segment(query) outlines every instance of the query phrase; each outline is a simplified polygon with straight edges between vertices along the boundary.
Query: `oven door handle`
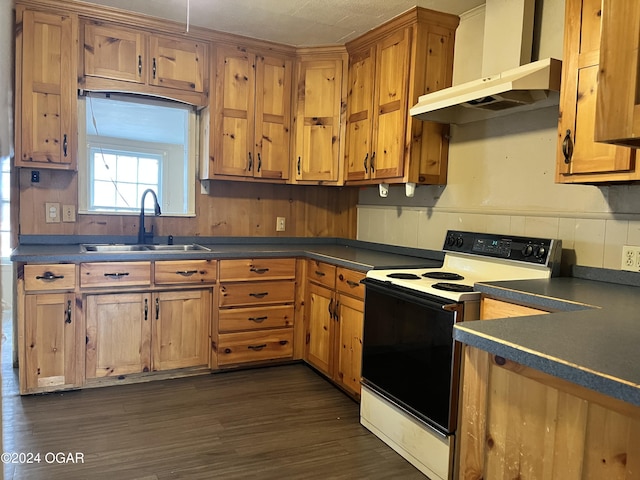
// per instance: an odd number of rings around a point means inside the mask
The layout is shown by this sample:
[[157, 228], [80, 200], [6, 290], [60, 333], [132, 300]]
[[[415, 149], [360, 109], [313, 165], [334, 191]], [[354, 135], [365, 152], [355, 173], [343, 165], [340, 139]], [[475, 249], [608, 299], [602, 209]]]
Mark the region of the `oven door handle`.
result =
[[[366, 292], [373, 291], [378, 291], [384, 294], [412, 303], [434, 309], [442, 309], [447, 311], [451, 311], [455, 313], [460, 313], [463, 304], [439, 302], [432, 298], [428, 298], [422, 294], [416, 291], [402, 288], [403, 287], [393, 286], [387, 282], [382, 282], [374, 279], [366, 278], [363, 282], [366, 286]], [[365, 292], [365, 299], [367, 294]]]

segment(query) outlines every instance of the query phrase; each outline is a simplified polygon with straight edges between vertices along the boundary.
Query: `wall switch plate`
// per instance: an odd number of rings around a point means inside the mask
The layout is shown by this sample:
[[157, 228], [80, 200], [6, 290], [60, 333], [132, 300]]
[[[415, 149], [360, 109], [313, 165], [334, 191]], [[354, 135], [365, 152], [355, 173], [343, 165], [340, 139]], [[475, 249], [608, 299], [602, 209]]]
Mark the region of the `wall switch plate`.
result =
[[60, 223], [61, 221], [60, 207], [60, 203], [48, 202], [45, 205], [45, 223]]
[[623, 246], [622, 251], [622, 256], [621, 269], [627, 271], [640, 272], [640, 246]]
[[276, 224], [276, 231], [281, 232], [285, 231], [286, 227], [286, 221], [285, 217], [277, 217]]
[[63, 205], [62, 208], [62, 221], [65, 222], [75, 222], [76, 220], [76, 214], [75, 205]]

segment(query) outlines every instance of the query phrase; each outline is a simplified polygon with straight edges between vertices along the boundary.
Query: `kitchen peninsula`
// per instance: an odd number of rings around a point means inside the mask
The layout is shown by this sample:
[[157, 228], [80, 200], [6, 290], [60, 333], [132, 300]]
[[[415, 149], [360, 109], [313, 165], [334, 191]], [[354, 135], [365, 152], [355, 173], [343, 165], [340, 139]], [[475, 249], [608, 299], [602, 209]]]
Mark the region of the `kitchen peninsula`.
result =
[[637, 275], [605, 270], [574, 268], [574, 276], [539, 280], [486, 283], [475, 286], [483, 293], [482, 320], [457, 324], [454, 337], [465, 345], [462, 405], [460, 415], [460, 479], [490, 478], [527, 471], [534, 478], [560, 478], [565, 479], [640, 478], [640, 458], [638, 444], [640, 437], [640, 367], [637, 361], [640, 327], [636, 306], [639, 288]]

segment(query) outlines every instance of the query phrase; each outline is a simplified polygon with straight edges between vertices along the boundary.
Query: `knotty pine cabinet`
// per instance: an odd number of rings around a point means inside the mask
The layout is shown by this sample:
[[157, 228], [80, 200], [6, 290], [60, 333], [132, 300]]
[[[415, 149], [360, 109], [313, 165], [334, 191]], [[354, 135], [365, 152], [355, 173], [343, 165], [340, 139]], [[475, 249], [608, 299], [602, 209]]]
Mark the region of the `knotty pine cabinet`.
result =
[[152, 34], [140, 29], [129, 28], [98, 21], [86, 21], [82, 26], [81, 33], [83, 75], [80, 80], [80, 87], [88, 90], [109, 91], [122, 91], [165, 96], [200, 106], [206, 106], [208, 102], [209, 76], [209, 55], [207, 42], [186, 37]]
[[276, 53], [265, 54], [242, 47], [221, 45], [215, 48], [215, 65], [214, 99], [210, 119], [210, 151], [208, 161], [203, 162], [201, 179], [217, 179], [286, 181], [290, 176], [291, 95], [293, 59]]
[[226, 367], [247, 364], [292, 359], [293, 355], [296, 262], [294, 258], [254, 259], [220, 260], [219, 265], [219, 285], [218, 306], [214, 319], [214, 337], [212, 353], [212, 367]]
[[[602, 87], [607, 85], [608, 74], [602, 74], [602, 62], [610, 62], [628, 58], [618, 53], [607, 55], [600, 48], [601, 21], [605, 22], [606, 10], [603, 17], [602, 0], [565, 0], [565, 25], [562, 75], [559, 112], [556, 179], [556, 183], [588, 183], [630, 181], [640, 179], [640, 169], [636, 168], [636, 150], [596, 141], [594, 132], [601, 119], [612, 122], [613, 117], [623, 117], [617, 113], [608, 117], [598, 105], [602, 105]], [[623, 67], [625, 71], [631, 72], [628, 62]], [[613, 96], [620, 95], [626, 98], [621, 91], [615, 91]], [[605, 95], [610, 91], [605, 89]]]
[[636, 148], [640, 147], [640, 97], [637, 93], [640, 89], [640, 61], [638, 57], [638, 49], [640, 45], [640, 4], [636, 2], [624, 2], [608, 0], [602, 0], [602, 23], [600, 47], [601, 55], [599, 74], [599, 86], [596, 106], [595, 139], [599, 142], [604, 142]]
[[82, 324], [74, 291], [76, 284], [75, 264], [29, 265], [24, 267], [17, 283], [18, 295], [17, 309], [18, 325], [17, 329], [20, 387], [20, 394], [42, 392], [79, 387], [83, 381], [83, 355], [84, 341]]
[[450, 86], [452, 79], [454, 36], [459, 21], [458, 17], [416, 7], [395, 19], [347, 44], [350, 60], [348, 78], [345, 180], [347, 184], [395, 183], [446, 184], [449, 126], [413, 119], [408, 112], [420, 95]]
[[362, 340], [364, 316], [364, 286], [359, 282], [365, 277], [364, 273], [313, 260], [307, 260], [306, 308], [305, 313], [306, 345], [305, 360], [324, 374], [354, 397], [359, 399], [362, 357]]
[[345, 127], [344, 118], [346, 106], [346, 83], [348, 59], [345, 47], [333, 48], [310, 48], [298, 52], [296, 67], [297, 88], [294, 123], [295, 145], [292, 168], [295, 173], [292, 177], [292, 183], [315, 183], [339, 185], [343, 182], [343, 168]]
[[15, 165], [19, 167], [46, 168], [65, 170], [77, 170], [77, 114], [76, 85], [78, 29], [78, 17], [74, 14], [59, 14], [28, 10], [21, 6], [16, 6], [16, 63], [15, 142], [16, 148]]

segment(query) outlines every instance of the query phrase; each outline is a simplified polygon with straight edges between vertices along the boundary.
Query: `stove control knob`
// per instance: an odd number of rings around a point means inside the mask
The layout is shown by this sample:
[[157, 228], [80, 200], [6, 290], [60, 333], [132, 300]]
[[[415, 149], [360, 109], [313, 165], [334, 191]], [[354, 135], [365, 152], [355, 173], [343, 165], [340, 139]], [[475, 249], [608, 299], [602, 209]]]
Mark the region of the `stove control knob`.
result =
[[448, 235], [446, 242], [448, 246], [452, 246], [455, 244], [456, 240], [454, 236], [452, 235]]
[[526, 257], [528, 257], [532, 255], [533, 253], [533, 246], [530, 244], [529, 244], [522, 248], [522, 254]]
[[545, 247], [544, 246], [540, 246], [537, 250], [535, 256], [538, 258], [544, 258], [547, 252]]
[[463, 245], [463, 240], [462, 236], [460, 236], [456, 238], [456, 246], [458, 247], [462, 247]]

